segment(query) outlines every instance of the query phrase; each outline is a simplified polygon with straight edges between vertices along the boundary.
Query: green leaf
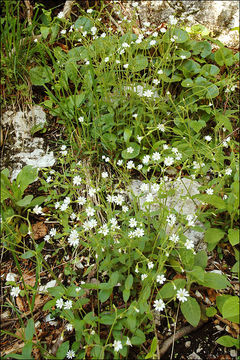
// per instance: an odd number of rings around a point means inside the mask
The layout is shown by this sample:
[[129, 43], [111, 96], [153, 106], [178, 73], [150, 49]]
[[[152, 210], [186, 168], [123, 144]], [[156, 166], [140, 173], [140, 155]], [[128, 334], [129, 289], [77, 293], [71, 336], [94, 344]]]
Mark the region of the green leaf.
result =
[[156, 337], [154, 337], [154, 339], [152, 341], [150, 351], [146, 356], [145, 359], [151, 359], [151, 358], [153, 359], [157, 349], [157, 341], [158, 341]]
[[191, 276], [194, 279], [198, 281], [204, 281], [204, 271], [202, 267], [198, 266], [194, 266], [193, 270], [189, 271], [187, 271], [187, 274]]
[[123, 298], [124, 302], [127, 302], [130, 296], [130, 290], [126, 289], [124, 289], [123, 292]]
[[233, 272], [240, 274], [240, 261], [237, 261], [233, 266], [231, 270]]
[[199, 54], [204, 58], [211, 54], [211, 50], [212, 50], [211, 44], [207, 41], [198, 41], [193, 45], [192, 49], [193, 51], [193, 55], [197, 55]]
[[239, 348], [239, 339], [236, 339], [228, 335], [224, 335], [226, 336], [223, 336], [216, 340], [217, 343], [223, 346], [227, 347], [231, 347], [235, 346], [238, 350]]
[[112, 287], [111, 289], [101, 290], [99, 293], [99, 299], [102, 303], [106, 301], [110, 296], [113, 290]]
[[232, 296], [232, 297], [227, 299], [224, 303], [222, 309], [222, 314], [224, 318], [228, 320], [233, 322], [238, 323], [240, 322], [240, 315], [239, 311], [240, 307], [240, 301], [238, 297], [236, 296]]
[[189, 297], [187, 301], [181, 303], [180, 307], [183, 314], [185, 318], [192, 326], [196, 327], [198, 324], [200, 320], [201, 312], [200, 307], [195, 298]]
[[193, 85], [194, 84], [192, 79], [191, 78], [188, 78], [184, 79], [181, 83], [181, 85], [184, 87], [192, 87]]
[[189, 123], [190, 127], [193, 128], [194, 131], [198, 133], [202, 128], [206, 126], [206, 125], [205, 121], [201, 120], [195, 121], [197, 120], [190, 120]]
[[230, 242], [232, 246], [237, 245], [239, 242], [240, 234], [240, 230], [238, 229], [229, 229], [228, 232], [228, 237]]
[[214, 84], [212, 84], [206, 87], [206, 95], [205, 95], [207, 99], [209, 99], [217, 97], [219, 94], [219, 90], [217, 86]]
[[128, 143], [132, 134], [132, 131], [134, 130], [127, 128], [124, 130], [124, 139], [125, 143]]
[[136, 327], [136, 316], [135, 314], [133, 315], [129, 315], [127, 318], [127, 325], [131, 332], [134, 332]]
[[77, 29], [81, 29], [79, 28], [83, 27], [82, 31], [87, 31], [89, 32], [94, 25], [94, 23], [93, 19], [91, 19], [85, 16], [80, 16], [75, 22], [74, 27]]
[[132, 337], [131, 341], [133, 345], [140, 345], [146, 341], [145, 334], [139, 329], [138, 329], [135, 334], [136, 335]]
[[170, 282], [163, 285], [163, 286], [158, 293], [158, 296], [159, 294], [161, 298], [166, 299], [171, 298], [175, 295], [176, 291], [174, 288], [173, 284]]
[[228, 286], [230, 286], [230, 284], [226, 277], [223, 275], [216, 273], [209, 272], [205, 273], [203, 285], [208, 286], [206, 287], [212, 288], [216, 290], [224, 289]]
[[38, 169], [33, 167], [29, 165], [25, 166], [24, 166], [22, 170], [19, 173], [16, 179], [16, 182], [17, 186], [20, 185], [20, 189], [22, 193], [23, 193], [28, 186], [30, 184], [37, 180], [38, 174]]
[[200, 71], [201, 66], [196, 62], [192, 60], [187, 60], [178, 68], [183, 71], [184, 76], [187, 78], [191, 78], [195, 75], [199, 73]]
[[207, 317], [213, 317], [217, 312], [217, 310], [213, 307], [210, 307], [206, 308], [206, 313]]
[[189, 36], [187, 32], [183, 30], [175, 28], [176, 29], [171, 29], [167, 30], [165, 34], [164, 33], [162, 40], [164, 41], [162, 42], [168, 43], [172, 40], [170, 40], [173, 36], [178, 37], [175, 39], [175, 43], [182, 43], [186, 42], [189, 38]]
[[125, 287], [127, 290], [131, 290], [133, 282], [133, 276], [130, 274], [127, 278], [125, 282]]
[[41, 34], [44, 40], [45, 39], [47, 38], [49, 34], [50, 28], [45, 26], [41, 26], [40, 29]]
[[51, 68], [48, 66], [37, 66], [29, 70], [30, 79], [33, 85], [37, 86], [41, 86], [49, 82], [53, 79], [53, 76]]
[[25, 331], [25, 337], [27, 341], [30, 340], [32, 340], [35, 330], [34, 321], [33, 319], [29, 319], [27, 323], [27, 325]]
[[28, 195], [26, 196], [22, 199], [16, 202], [16, 206], [17, 205], [21, 207], [24, 207], [30, 204], [33, 198], [33, 195]]
[[56, 355], [57, 359], [64, 359], [69, 349], [69, 341], [65, 341], [67, 342], [63, 342], [59, 347], [56, 353]]
[[52, 287], [47, 289], [48, 292], [55, 297], [58, 298], [62, 297], [62, 296], [65, 292], [65, 290], [63, 286], [55, 286], [57, 287]]
[[214, 54], [214, 58], [217, 64], [221, 66], [226, 65], [226, 66], [230, 66], [234, 64], [234, 55], [232, 51], [231, 50], [224, 47], [219, 48]]
[[216, 228], [209, 228], [205, 233], [204, 239], [208, 244], [208, 250], [211, 251], [212, 251], [222, 238], [224, 237], [225, 233], [225, 232], [220, 229]]
[[209, 64], [205, 64], [202, 68], [201, 71], [201, 75], [202, 73], [205, 77], [212, 76], [213, 76], [213, 77], [217, 75], [220, 71], [219, 67], [218, 67], [214, 65]]
[[28, 251], [21, 255], [20, 257], [23, 259], [28, 259], [34, 256], [35, 256], [35, 252], [31, 250], [28, 250]]
[[54, 306], [55, 306], [56, 302], [56, 301], [57, 300], [53, 299], [49, 301], [43, 306], [43, 311], [44, 311], [48, 310]]
[[217, 125], [217, 129], [223, 126], [230, 132], [232, 132], [233, 131], [232, 124], [228, 116], [221, 114], [223, 113], [217, 112], [216, 113], [216, 119]]
[[29, 343], [26, 343], [22, 350], [22, 356], [26, 359], [31, 360], [35, 358], [31, 357], [32, 348], [33, 346], [32, 342], [27, 342]]
[[201, 201], [211, 205], [219, 209], [225, 209], [226, 207], [226, 205], [224, 201], [221, 197], [218, 196], [213, 194], [214, 195], [202, 194], [198, 194], [193, 197], [196, 198]]
[[43, 203], [46, 199], [46, 196], [40, 196], [35, 198], [34, 198], [29, 205], [29, 207], [33, 208], [34, 207], [37, 205], [39, 205]]
[[35, 125], [31, 128], [31, 135], [33, 135], [39, 131], [43, 130], [44, 126], [44, 123], [40, 123]]
[[202, 250], [198, 252], [197, 253], [194, 258], [194, 265], [196, 266], [200, 266], [204, 269], [206, 268], [208, 260], [208, 257], [205, 251], [203, 250]]
[[130, 66], [132, 71], [135, 72], [141, 71], [147, 67], [148, 65], [148, 58], [142, 55], [138, 55], [130, 61]]
[[27, 224], [25, 223], [21, 223], [19, 230], [22, 236], [25, 237], [28, 233], [29, 229]]
[[108, 325], [112, 325], [116, 317], [115, 313], [111, 314], [105, 314], [101, 315], [99, 323], [100, 322], [102, 324]]
[[221, 314], [222, 314], [222, 309], [224, 304], [227, 300], [227, 299], [231, 298], [231, 295], [219, 295], [217, 296], [216, 297], [216, 304]]
[[[127, 149], [123, 150], [121, 154], [124, 159], [132, 159], [138, 156], [140, 152], [140, 145], [136, 144], [138, 143], [130, 142]], [[131, 148], [132, 152], [129, 152], [128, 149]]]
[[108, 282], [112, 288], [113, 287], [117, 285], [116, 284], [118, 283], [119, 276], [119, 272], [113, 272], [110, 277], [109, 281]]

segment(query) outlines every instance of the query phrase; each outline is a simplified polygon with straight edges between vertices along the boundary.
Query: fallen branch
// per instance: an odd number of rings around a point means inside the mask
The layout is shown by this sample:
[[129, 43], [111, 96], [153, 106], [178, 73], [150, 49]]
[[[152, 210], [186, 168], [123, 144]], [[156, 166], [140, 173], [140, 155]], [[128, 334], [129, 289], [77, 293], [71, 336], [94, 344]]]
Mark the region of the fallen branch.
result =
[[185, 336], [197, 330], [205, 324], [205, 322], [201, 321], [200, 321], [198, 325], [199, 326], [194, 327], [191, 325], [184, 327], [179, 330], [173, 335], [164, 341], [160, 349], [160, 357], [164, 355], [168, 350], [171, 345], [172, 345], [174, 341], [176, 341]]

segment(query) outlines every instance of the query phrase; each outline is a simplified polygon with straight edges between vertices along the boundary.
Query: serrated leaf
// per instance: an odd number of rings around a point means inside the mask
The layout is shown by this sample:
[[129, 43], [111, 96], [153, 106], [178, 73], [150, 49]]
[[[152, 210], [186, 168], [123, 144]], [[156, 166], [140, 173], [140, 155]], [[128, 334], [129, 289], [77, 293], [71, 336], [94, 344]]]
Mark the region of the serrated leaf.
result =
[[200, 307], [198, 303], [195, 298], [189, 297], [188, 296], [188, 300], [181, 303], [180, 307], [183, 314], [185, 318], [192, 326], [196, 327], [200, 321], [201, 313]]
[[208, 250], [211, 251], [212, 251], [222, 238], [224, 237], [225, 233], [225, 232], [220, 229], [216, 228], [209, 228], [211, 229], [207, 229], [206, 233], [205, 231], [204, 241], [208, 243]]

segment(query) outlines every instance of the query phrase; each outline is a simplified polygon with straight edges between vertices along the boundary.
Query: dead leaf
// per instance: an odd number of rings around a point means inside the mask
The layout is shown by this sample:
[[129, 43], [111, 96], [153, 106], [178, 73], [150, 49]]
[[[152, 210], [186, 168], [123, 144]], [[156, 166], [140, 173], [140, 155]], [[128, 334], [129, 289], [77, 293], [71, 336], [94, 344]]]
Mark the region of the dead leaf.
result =
[[38, 222], [34, 224], [33, 223], [32, 228], [34, 239], [35, 240], [37, 240], [45, 236], [46, 234], [47, 236], [48, 231], [47, 226], [42, 222]]
[[17, 297], [16, 298], [16, 303], [18, 307], [21, 312], [25, 312], [25, 308], [23, 298], [19, 296]]
[[36, 281], [35, 274], [32, 272], [28, 272], [23, 273], [23, 279], [26, 285], [28, 285], [32, 287], [34, 287]]
[[15, 335], [21, 338], [24, 338], [24, 330], [26, 329], [22, 328], [18, 328], [15, 333]]

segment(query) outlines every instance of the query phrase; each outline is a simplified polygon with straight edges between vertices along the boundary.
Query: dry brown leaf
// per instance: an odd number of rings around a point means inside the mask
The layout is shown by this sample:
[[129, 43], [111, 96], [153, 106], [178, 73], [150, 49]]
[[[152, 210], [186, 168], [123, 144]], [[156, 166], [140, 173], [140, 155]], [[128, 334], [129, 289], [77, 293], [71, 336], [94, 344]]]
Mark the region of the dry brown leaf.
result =
[[19, 296], [17, 297], [16, 298], [16, 303], [18, 307], [21, 312], [25, 312], [25, 308], [23, 298]]
[[32, 272], [27, 272], [23, 273], [23, 279], [26, 285], [28, 285], [32, 287], [34, 287], [36, 281], [35, 274]]
[[34, 224], [33, 223], [32, 228], [34, 239], [35, 240], [37, 240], [45, 236], [46, 234], [47, 236], [48, 231], [47, 226], [42, 222], [38, 222]]
[[15, 333], [15, 335], [19, 337], [24, 338], [24, 330], [26, 329], [22, 328], [18, 328]]

